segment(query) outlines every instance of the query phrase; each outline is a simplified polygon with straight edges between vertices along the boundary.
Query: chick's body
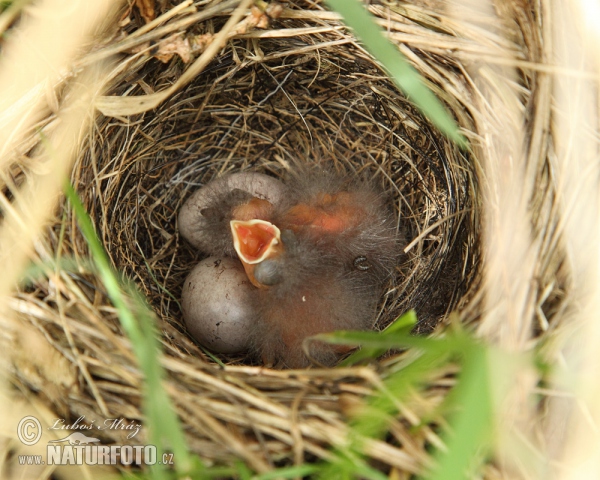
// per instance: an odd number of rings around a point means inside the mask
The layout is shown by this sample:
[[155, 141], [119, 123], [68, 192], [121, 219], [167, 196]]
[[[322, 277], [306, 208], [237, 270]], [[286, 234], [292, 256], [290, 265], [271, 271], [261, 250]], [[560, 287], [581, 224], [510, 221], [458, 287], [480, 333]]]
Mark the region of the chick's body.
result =
[[359, 279], [341, 265], [332, 263], [316, 265], [309, 271], [302, 269], [295, 270], [291, 267], [292, 259], [282, 260], [282, 268], [290, 268], [291, 275], [284, 277], [281, 282], [266, 289], [258, 289], [256, 297], [256, 309], [259, 321], [254, 323], [252, 328], [251, 343], [254, 349], [265, 363], [282, 367], [299, 368], [307, 366], [312, 359], [323, 365], [332, 365], [337, 359], [339, 354], [346, 352], [345, 348], [314, 341], [303, 344], [306, 338], [318, 334], [343, 329], [366, 329], [372, 326], [376, 304], [379, 292], [374, 289], [364, 289]]
[[[348, 181], [329, 175], [306, 175], [288, 185], [291, 193], [273, 214], [273, 221], [282, 231], [283, 253], [264, 262], [270, 274], [277, 277], [278, 281], [257, 292], [257, 309], [260, 321], [254, 325], [253, 344], [265, 362], [296, 368], [308, 365], [309, 357], [324, 365], [332, 365], [345, 348], [312, 341], [303, 346], [304, 339], [315, 334], [344, 329], [367, 329], [373, 326], [376, 306], [386, 280], [393, 274], [397, 262], [398, 242], [394, 223], [379, 194], [368, 184]], [[257, 277], [261, 279], [261, 270], [257, 269]]]
[[392, 215], [384, 201], [383, 197], [372, 184], [365, 181], [349, 179], [324, 173], [298, 177], [290, 188], [291, 192], [286, 198], [290, 199], [280, 215], [275, 214], [272, 221], [281, 224], [280, 229], [290, 229], [309, 242], [324, 255], [332, 255], [347, 266], [353, 266], [352, 271], [369, 272], [359, 277], [362, 285], [371, 281], [378, 284], [389, 277], [395, 269], [398, 259], [399, 236]]

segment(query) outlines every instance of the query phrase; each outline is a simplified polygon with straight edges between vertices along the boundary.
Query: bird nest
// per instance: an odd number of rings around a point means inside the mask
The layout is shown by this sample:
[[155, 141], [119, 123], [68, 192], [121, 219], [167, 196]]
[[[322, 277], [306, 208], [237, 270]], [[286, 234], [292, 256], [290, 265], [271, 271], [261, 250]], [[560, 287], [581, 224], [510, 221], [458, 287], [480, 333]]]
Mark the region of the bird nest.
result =
[[[100, 115], [82, 145], [71, 178], [116, 269], [139, 288], [155, 312], [164, 353], [165, 386], [184, 425], [188, 445], [207, 462], [230, 465], [240, 458], [258, 471], [315, 458], [328, 459], [330, 448], [345, 440], [352, 409], [377, 388], [378, 382], [405, 360], [401, 352], [365, 366], [294, 371], [265, 369], [246, 355], [214, 355], [202, 349], [187, 333], [182, 320], [180, 299], [184, 278], [203, 257], [178, 235], [177, 215], [182, 205], [196, 189], [229, 172], [254, 171], [280, 178], [299, 164], [319, 163], [347, 175], [369, 175], [385, 190], [405, 240], [402, 260], [379, 305], [376, 329], [382, 329], [411, 308], [417, 312], [417, 333], [430, 333], [456, 310], [467, 323], [478, 319], [480, 193], [478, 156], [467, 155], [438, 133], [385, 75], [378, 64], [320, 2], [293, 0], [280, 10], [235, 33], [202, 73], [154, 109], [133, 115]], [[15, 382], [33, 392], [60, 417], [100, 422], [106, 417], [142, 421], [140, 388], [143, 383], [128, 340], [98, 276], [85, 263], [89, 250], [65, 201], [37, 251], [76, 259], [78, 265], [56, 280], [36, 279], [16, 295], [22, 322], [41, 334], [23, 352], [35, 348], [44, 359], [50, 354], [61, 373], [50, 375], [43, 361], [33, 367], [27, 355], [14, 361]], [[488, 30], [457, 31], [437, 1], [407, 5], [394, 2], [372, 2], [369, 8], [455, 116], [469, 137], [478, 137], [472, 116], [476, 108], [466, 68], [475, 54], [491, 54], [503, 47], [519, 58], [531, 58], [538, 38], [520, 22], [534, 21], [521, 18], [509, 21], [510, 42]], [[121, 68], [111, 81], [108, 94], [116, 97], [142, 95], [164, 90], [181, 76], [191, 58], [208, 45], [223, 26], [237, 3], [216, 1], [197, 8], [200, 15], [184, 11], [165, 20], [166, 33], [121, 50]], [[400, 417], [392, 421], [388, 439], [365, 444], [365, 453], [380, 469], [418, 473], [427, 463], [427, 445], [434, 440], [435, 432], [424, 425], [410, 433], [424, 409], [440, 403], [447, 392], [450, 371], [441, 371], [427, 380], [430, 388], [411, 399]], [[99, 52], [121, 45], [123, 35], [145, 25], [135, 8]], [[106, 429], [102, 441], [127, 443], [124, 432]], [[526, 98], [533, 87], [532, 76], [522, 72], [521, 87]], [[163, 2], [159, 15], [170, 12], [169, 2]]]

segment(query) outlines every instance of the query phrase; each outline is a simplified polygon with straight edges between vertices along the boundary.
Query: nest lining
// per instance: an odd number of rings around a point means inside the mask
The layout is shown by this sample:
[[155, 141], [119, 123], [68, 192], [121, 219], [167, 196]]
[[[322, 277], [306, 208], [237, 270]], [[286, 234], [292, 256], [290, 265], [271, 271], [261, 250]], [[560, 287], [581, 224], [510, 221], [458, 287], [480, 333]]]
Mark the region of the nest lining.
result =
[[[179, 303], [183, 279], [202, 257], [178, 237], [176, 219], [180, 206], [195, 189], [221, 174], [248, 169], [280, 177], [297, 162], [319, 162], [349, 174], [369, 172], [389, 194], [405, 236], [413, 244], [381, 303], [377, 326], [383, 328], [404, 311], [415, 307], [420, 319], [417, 332], [429, 332], [453, 310], [466, 303], [478, 274], [477, 178], [474, 164], [440, 136], [397, 91], [370, 57], [353, 42], [305, 50], [318, 44], [339, 40], [340, 31], [264, 40], [240, 39], [232, 41], [194, 82], [153, 111], [124, 120], [99, 117], [71, 177], [115, 266], [138, 285], [157, 314], [169, 377], [167, 386], [185, 426], [190, 448], [217, 463], [230, 463], [241, 457], [260, 472], [270, 465], [301, 461], [303, 456], [327, 458], [327, 448], [347, 435], [348, 404], [361, 403], [388, 369], [411, 360], [402, 355], [383, 360], [375, 367], [292, 372], [257, 369], [246, 356], [219, 356], [228, 367], [222, 371], [184, 331]], [[65, 275], [57, 293], [68, 299], [68, 309], [57, 313], [56, 289], [43, 281], [19, 298], [39, 308], [33, 322], [72, 365], [82, 367], [64, 339], [67, 327], [87, 367], [61, 383], [58, 392], [39, 393], [67, 417], [103, 420], [107, 416], [141, 419], [139, 390], [141, 379], [123, 331], [98, 279], [86, 274]], [[425, 463], [424, 448], [435, 434], [427, 425], [409, 436], [407, 429], [419, 423], [419, 410], [440, 403], [448, 387], [447, 370], [428, 378], [430, 388], [409, 401], [416, 413], [406, 424], [395, 420], [389, 442], [375, 441], [365, 450], [370, 458], [389, 467], [417, 473]], [[114, 82], [113, 95], [138, 95], [165, 87], [184, 68], [178, 58], [165, 65], [153, 59], [136, 63]], [[47, 249], [82, 259], [88, 252], [70, 214], [51, 228]], [[435, 53], [427, 52], [419, 59], [455, 76], [457, 65]], [[287, 28], [322, 25], [323, 20], [281, 18], [274, 27]], [[222, 19], [194, 27], [200, 31], [217, 31]], [[128, 443], [124, 436], [107, 430], [105, 440]], [[294, 2], [288, 7], [309, 9], [312, 3]], [[69, 406], [59, 399], [69, 397]]]

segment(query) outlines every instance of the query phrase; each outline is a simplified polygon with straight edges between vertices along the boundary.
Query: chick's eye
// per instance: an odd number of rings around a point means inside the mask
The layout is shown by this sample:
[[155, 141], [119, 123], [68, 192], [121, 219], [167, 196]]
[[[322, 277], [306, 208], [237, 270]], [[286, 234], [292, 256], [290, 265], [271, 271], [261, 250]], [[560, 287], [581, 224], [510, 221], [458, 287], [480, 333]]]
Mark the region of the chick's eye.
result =
[[281, 282], [283, 278], [280, 262], [275, 259], [266, 259], [255, 266], [253, 274], [256, 280], [260, 283], [267, 286], [275, 285]]
[[359, 256], [354, 259], [353, 264], [356, 269], [361, 271], [365, 271], [369, 269], [370, 267], [367, 257], [363, 256]]

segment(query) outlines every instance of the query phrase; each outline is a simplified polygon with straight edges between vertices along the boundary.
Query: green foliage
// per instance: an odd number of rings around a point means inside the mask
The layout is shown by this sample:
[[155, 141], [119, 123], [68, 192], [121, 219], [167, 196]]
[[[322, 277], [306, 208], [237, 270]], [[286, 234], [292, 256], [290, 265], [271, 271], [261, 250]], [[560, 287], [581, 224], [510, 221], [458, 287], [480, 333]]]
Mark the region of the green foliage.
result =
[[342, 15], [346, 24], [351, 28], [359, 39], [370, 52], [382, 65], [396, 84], [433, 124], [445, 135], [456, 143], [462, 148], [466, 148], [467, 144], [465, 138], [461, 135], [455, 122], [442, 104], [425, 84], [424, 79], [410, 65], [398, 49], [386, 39], [381, 28], [377, 24], [362, 2], [358, 0], [327, 0], [328, 4]]
[[492, 395], [491, 391], [492, 373], [488, 363], [489, 355], [488, 349], [472, 341], [465, 344], [466, 349], [463, 353], [461, 362], [463, 367], [452, 395], [452, 404], [457, 412], [450, 416], [451, 431], [446, 434], [445, 442], [448, 448], [447, 452], [437, 452], [437, 464], [429, 478], [442, 480], [458, 480], [471, 476], [466, 473], [472, 469], [476, 469], [485, 456], [490, 446], [493, 427]]
[[[412, 360], [401, 368], [390, 372], [381, 388], [356, 417], [351, 425], [353, 437], [348, 447], [336, 452], [336, 460], [325, 467], [320, 478], [356, 478], [352, 472], [365, 467], [362, 446], [366, 438], [382, 438], [387, 431], [390, 419], [398, 415], [398, 404], [407, 398], [410, 393], [422, 389], [434, 373], [448, 364], [458, 364], [461, 368], [456, 385], [443, 406], [443, 411], [431, 413], [445, 416], [451, 428], [442, 435], [448, 450], [434, 452], [435, 466], [425, 478], [436, 479], [459, 479], [471, 477], [466, 473], [476, 471], [489, 451], [494, 425], [492, 386], [495, 371], [492, 364], [514, 361], [514, 355], [497, 351], [481, 343], [458, 326], [447, 332], [443, 338], [426, 338], [410, 335], [410, 327], [414, 324], [415, 312], [410, 312], [396, 321], [395, 325], [380, 333], [344, 331], [316, 336], [319, 340], [337, 344], [360, 345], [369, 352], [377, 354], [389, 348], [410, 349], [410, 353], [414, 353]], [[377, 478], [364, 472], [360, 476], [367, 478]]]
[[[363, 344], [363, 348], [357, 350], [347, 358], [340, 363], [340, 366], [347, 366], [354, 365], [366, 359], [375, 359], [385, 353], [389, 349], [384, 347], [369, 347]], [[403, 332], [407, 334], [413, 329], [417, 321], [416, 313], [414, 311], [410, 311], [400, 317], [386, 328], [385, 334], [389, 334], [395, 332]]]
[[263, 474], [253, 477], [252, 476], [253, 480], [266, 480], [287, 479], [291, 479], [313, 475], [319, 472], [320, 468], [316, 465], [302, 465], [300, 466], [288, 467], [279, 469]]

